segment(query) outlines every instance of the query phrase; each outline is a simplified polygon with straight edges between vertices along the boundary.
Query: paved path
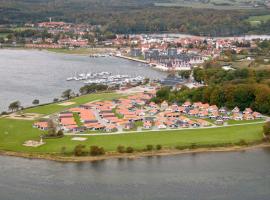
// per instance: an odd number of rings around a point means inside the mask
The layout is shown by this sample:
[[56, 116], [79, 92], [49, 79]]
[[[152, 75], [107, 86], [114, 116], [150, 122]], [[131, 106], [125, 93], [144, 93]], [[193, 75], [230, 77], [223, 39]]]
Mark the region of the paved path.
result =
[[259, 122], [255, 122], [245, 123], [237, 124], [227, 125], [219, 126], [205, 127], [191, 128], [187, 128], [169, 129], [163, 129], [155, 130], [137, 131], [130, 131], [122, 132], [104, 133], [96, 133], [92, 134], [80, 133], [65, 133], [65, 135], [70, 136], [96, 136], [113, 135], [117, 135], [124, 134], [135, 133], [142, 134], [150, 132], [154, 132], [171, 131], [175, 131], [180, 130], [178, 131], [185, 130], [194, 130], [207, 129], [222, 128], [226, 127], [243, 126], [247, 125], [260, 124], [265, 123], [265, 121], [261, 121]]

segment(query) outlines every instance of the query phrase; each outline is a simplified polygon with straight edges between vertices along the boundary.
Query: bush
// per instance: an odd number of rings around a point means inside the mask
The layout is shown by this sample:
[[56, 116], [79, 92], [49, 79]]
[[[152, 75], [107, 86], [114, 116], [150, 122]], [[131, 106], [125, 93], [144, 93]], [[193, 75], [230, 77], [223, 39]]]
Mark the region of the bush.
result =
[[62, 130], [60, 130], [57, 132], [57, 136], [64, 136], [64, 134]]
[[146, 147], [146, 151], [152, 151], [154, 149], [153, 145], [147, 145]]
[[194, 143], [193, 143], [190, 145], [190, 149], [194, 149], [198, 146]]
[[270, 136], [270, 121], [269, 121], [265, 123], [263, 127], [263, 131], [265, 136]]
[[74, 149], [74, 155], [77, 156], [82, 156], [86, 155], [85, 146], [86, 145], [84, 145], [78, 144], [80, 145], [76, 145]]
[[126, 150], [124, 146], [120, 145], [117, 147], [117, 152], [121, 153], [125, 153], [125, 149]]
[[235, 144], [237, 145], [244, 146], [249, 144], [243, 139], [240, 140], [240, 141]]
[[9, 114], [5, 111], [4, 111], [0, 114], [2, 115], [6, 115]]
[[90, 154], [91, 156], [95, 156], [104, 155], [105, 153], [105, 151], [103, 147], [93, 146], [91, 146], [90, 149]]
[[156, 144], [156, 150], [161, 150], [162, 149], [162, 145], [158, 144], [157, 146]]
[[133, 153], [134, 151], [133, 147], [127, 147], [126, 149], [126, 153]]
[[64, 145], [61, 149], [61, 154], [64, 154], [62, 155], [66, 154], [66, 147]]
[[182, 150], [190, 148], [187, 146], [183, 146], [177, 145], [175, 148], [178, 150]]
[[33, 100], [32, 104], [36, 105], [39, 104], [39, 100], [38, 99], [34, 99], [36, 100]]

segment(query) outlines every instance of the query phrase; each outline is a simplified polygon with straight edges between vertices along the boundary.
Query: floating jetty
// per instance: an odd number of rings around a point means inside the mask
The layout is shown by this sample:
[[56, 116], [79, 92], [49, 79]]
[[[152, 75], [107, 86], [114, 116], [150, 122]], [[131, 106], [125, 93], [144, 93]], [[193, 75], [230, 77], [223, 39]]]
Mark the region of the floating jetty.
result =
[[125, 59], [138, 62], [146, 64], [151, 64], [147, 61], [141, 60], [139, 59], [126, 56], [125, 56], [118, 54], [113, 55], [116, 57]]
[[121, 74], [116, 75], [112, 75], [112, 73], [108, 72], [100, 72], [96, 73], [81, 73], [75, 76], [69, 77], [65, 80], [68, 81], [82, 81], [86, 84], [95, 84], [114, 85], [124, 85], [128, 83], [132, 83], [133, 84], [142, 82], [145, 78], [141, 76], [137, 76], [133, 77], [129, 75], [119, 75]]

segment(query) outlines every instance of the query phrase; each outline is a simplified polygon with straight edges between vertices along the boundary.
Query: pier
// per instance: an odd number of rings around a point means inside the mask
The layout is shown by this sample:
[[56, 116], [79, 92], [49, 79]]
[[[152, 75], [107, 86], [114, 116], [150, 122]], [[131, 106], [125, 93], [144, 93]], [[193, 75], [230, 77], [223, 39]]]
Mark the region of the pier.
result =
[[113, 55], [116, 57], [125, 59], [133, 61], [142, 63], [146, 64], [150, 64], [148, 61], [142, 60], [135, 58], [130, 57], [117, 54]]

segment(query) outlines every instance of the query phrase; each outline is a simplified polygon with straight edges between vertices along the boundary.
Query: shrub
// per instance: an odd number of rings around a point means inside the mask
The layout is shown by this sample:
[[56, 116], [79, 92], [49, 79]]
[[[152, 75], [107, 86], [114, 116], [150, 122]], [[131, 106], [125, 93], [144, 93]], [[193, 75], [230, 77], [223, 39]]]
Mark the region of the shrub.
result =
[[194, 149], [198, 146], [194, 143], [193, 143], [190, 145], [190, 149]]
[[6, 115], [9, 114], [5, 111], [4, 111], [0, 114], [2, 115]]
[[125, 153], [125, 149], [126, 150], [124, 146], [120, 145], [117, 147], [117, 152], [121, 153]]
[[93, 146], [91, 146], [90, 149], [90, 155], [95, 156], [104, 155], [105, 153], [105, 151], [103, 147]]
[[236, 145], [245, 146], [243, 145], [248, 145], [248, 143], [243, 139], [240, 140], [240, 141], [236, 143]]
[[62, 147], [61, 148], [61, 154], [66, 154], [66, 147], [64, 146]]
[[60, 100], [58, 98], [54, 98], [53, 101], [54, 102], [58, 102]]
[[263, 131], [265, 136], [269, 136], [270, 134], [270, 121], [269, 121], [265, 123], [263, 127]]
[[153, 145], [147, 145], [146, 148], [147, 151], [152, 151], [153, 149]]
[[126, 149], [126, 153], [133, 153], [134, 151], [133, 147], [127, 147]]
[[183, 150], [188, 148], [188, 146], [183, 146], [177, 145], [175, 148], [178, 150]]
[[265, 137], [261, 140], [264, 142], [270, 142], [270, 137], [268, 136], [266, 137]]
[[62, 130], [60, 130], [57, 132], [57, 136], [63, 136], [64, 134]]
[[157, 146], [156, 144], [156, 149], [159, 150], [163, 149], [162, 148], [162, 145], [158, 144]]
[[39, 100], [38, 99], [34, 99], [36, 100], [33, 100], [32, 104], [36, 105], [39, 104]]
[[85, 146], [86, 145], [84, 145], [78, 144], [80, 145], [76, 145], [74, 149], [74, 155], [77, 156], [82, 156], [86, 155]]

